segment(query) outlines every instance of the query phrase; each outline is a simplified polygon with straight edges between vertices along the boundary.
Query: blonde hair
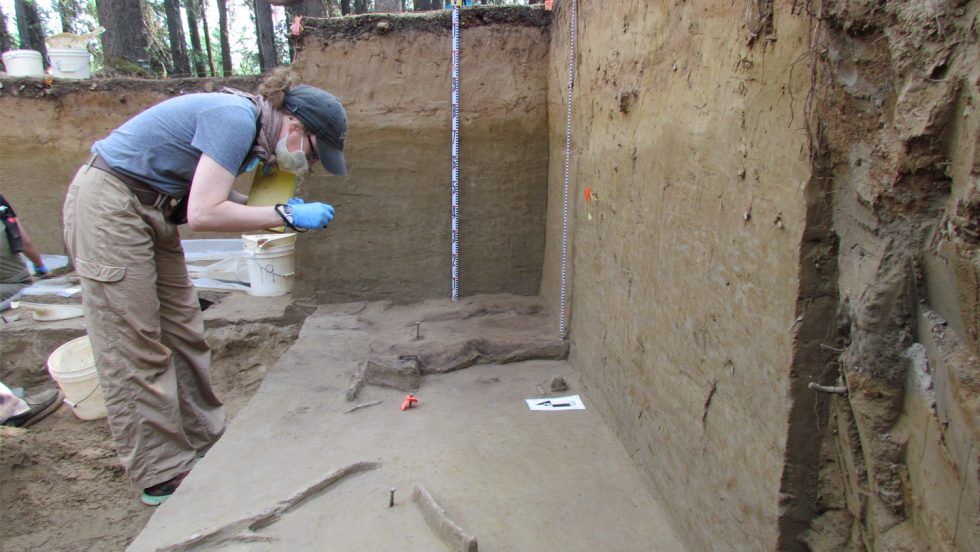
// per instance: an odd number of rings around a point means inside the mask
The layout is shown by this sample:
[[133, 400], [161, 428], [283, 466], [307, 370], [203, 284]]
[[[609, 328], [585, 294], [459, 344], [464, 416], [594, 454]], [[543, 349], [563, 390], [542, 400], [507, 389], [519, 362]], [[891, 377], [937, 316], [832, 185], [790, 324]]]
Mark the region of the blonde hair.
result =
[[283, 105], [285, 94], [290, 87], [299, 83], [299, 77], [291, 72], [288, 67], [279, 67], [272, 72], [258, 87], [257, 91], [276, 109], [280, 109]]

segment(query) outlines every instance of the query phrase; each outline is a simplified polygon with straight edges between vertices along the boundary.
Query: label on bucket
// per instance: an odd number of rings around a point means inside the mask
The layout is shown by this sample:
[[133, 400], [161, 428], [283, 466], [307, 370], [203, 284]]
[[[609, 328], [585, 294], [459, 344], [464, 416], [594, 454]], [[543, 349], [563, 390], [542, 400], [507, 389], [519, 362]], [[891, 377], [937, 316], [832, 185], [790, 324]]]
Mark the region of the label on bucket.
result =
[[294, 258], [292, 248], [287, 251], [265, 252], [257, 252], [245, 256], [249, 275], [251, 294], [258, 296], [274, 296], [283, 295], [291, 291], [294, 279]]

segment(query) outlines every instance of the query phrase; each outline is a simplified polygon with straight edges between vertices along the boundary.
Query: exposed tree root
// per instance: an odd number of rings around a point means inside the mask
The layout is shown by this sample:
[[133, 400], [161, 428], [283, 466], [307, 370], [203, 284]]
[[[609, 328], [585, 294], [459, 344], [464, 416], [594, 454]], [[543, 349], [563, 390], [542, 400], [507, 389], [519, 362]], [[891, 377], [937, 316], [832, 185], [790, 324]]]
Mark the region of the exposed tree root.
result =
[[475, 536], [469, 534], [451, 519], [443, 508], [438, 505], [428, 491], [420, 485], [416, 483], [413, 493], [413, 499], [418, 506], [426, 522], [435, 534], [454, 551], [465, 552], [477, 552], [477, 540]]
[[283, 515], [345, 477], [357, 473], [379, 467], [379, 462], [359, 462], [335, 470], [319, 480], [273, 506], [252, 515], [191, 536], [174, 544], [158, 548], [156, 552], [182, 552], [229, 542], [248, 542], [271, 541], [275, 538], [255, 534], [255, 531], [274, 523]]
[[344, 411], [344, 414], [348, 414], [356, 411], [362, 409], [377, 405], [383, 402], [383, 400], [379, 400], [366, 403], [361, 403]]

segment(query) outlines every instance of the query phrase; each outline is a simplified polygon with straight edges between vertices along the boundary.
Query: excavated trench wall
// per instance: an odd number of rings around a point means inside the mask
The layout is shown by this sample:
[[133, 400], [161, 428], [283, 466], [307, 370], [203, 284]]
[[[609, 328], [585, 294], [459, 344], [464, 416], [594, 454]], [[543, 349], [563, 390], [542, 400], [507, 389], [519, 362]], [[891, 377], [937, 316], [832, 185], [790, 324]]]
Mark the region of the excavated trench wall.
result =
[[[737, 3], [710, 1], [653, 3], [640, 2], [579, 3], [575, 46], [570, 203], [569, 295], [572, 362], [581, 369], [589, 388], [586, 393], [613, 421], [624, 444], [664, 501], [676, 529], [694, 550], [774, 550], [782, 546], [780, 524], [807, 514], [794, 510], [806, 497], [781, 499], [782, 480], [813, 471], [807, 459], [788, 457], [789, 442], [814, 435], [813, 416], [798, 416], [799, 383], [818, 375], [819, 365], [796, 361], [798, 348], [822, 339], [833, 313], [833, 301], [801, 299], [828, 276], [803, 264], [802, 255], [820, 254], [821, 238], [811, 236], [813, 226], [830, 223], [814, 204], [824, 201], [811, 170], [804, 115], [809, 79], [806, 63], [796, 63], [807, 50], [808, 21], [786, 13], [774, 21]], [[550, 84], [551, 156], [548, 239], [542, 292], [559, 309], [565, 118], [568, 70], [570, 2], [562, 2], [555, 14]]]
[[[300, 196], [334, 204], [338, 214], [328, 230], [301, 235], [296, 248], [297, 276], [294, 297], [316, 297], [323, 302], [374, 299], [408, 302], [450, 295], [450, 137], [451, 22], [448, 11], [416, 16], [366, 16], [306, 21], [304, 31], [293, 41], [299, 52], [294, 68], [303, 81], [332, 91], [346, 105], [350, 126], [346, 152], [351, 176], [343, 179], [326, 175], [322, 168], [300, 185]], [[547, 113], [548, 14], [539, 8], [471, 10], [464, 13], [461, 68], [460, 117], [461, 293], [468, 294], [504, 292], [529, 295], [539, 290], [544, 247], [548, 144]], [[253, 90], [258, 79], [156, 81], [105, 79], [81, 82], [3, 79], [0, 100], [6, 123], [0, 129], [0, 172], [5, 193], [44, 252], [61, 252], [61, 205], [70, 179], [86, 157], [91, 143], [131, 116], [168, 96], [230, 86]], [[249, 183], [246, 177], [237, 186], [247, 192]]]
[[[323, 239], [302, 240], [298, 256], [322, 259], [322, 265], [299, 271], [299, 295], [315, 293], [323, 300], [338, 301], [374, 297], [403, 302], [428, 297], [448, 297], [451, 291], [450, 110], [451, 72], [451, 20], [449, 11], [417, 16], [370, 16], [306, 21], [295, 69], [308, 82], [333, 91], [343, 100], [351, 121], [348, 146], [354, 176], [336, 186], [330, 179], [314, 180], [304, 190], [313, 196], [330, 198], [338, 208], [337, 230], [345, 239], [331, 239], [330, 229]], [[550, 14], [535, 8], [463, 10], [461, 18], [460, 61], [460, 229], [460, 293], [507, 292], [526, 295], [538, 293], [543, 256], [548, 163], [547, 76]]]
[[[671, 514], [675, 528], [693, 550], [968, 550], [978, 539], [978, 298], [978, 80], [977, 2], [941, 1], [931, 3], [704, 1], [578, 3], [575, 43], [565, 309], [569, 317], [572, 362], [582, 370], [589, 397], [601, 408]], [[548, 234], [541, 291], [558, 313], [563, 309], [561, 275], [566, 117], [571, 5], [561, 1], [553, 20], [549, 99], [551, 139]]]
[[820, 512], [806, 540], [826, 545], [824, 549], [913, 550], [975, 550], [980, 540], [980, 336], [980, 158], [978, 154], [980, 59], [977, 22], [980, 2], [952, 1], [887, 3], [830, 1], [823, 3], [813, 106], [820, 125], [821, 154], [833, 187], [833, 228], [840, 239], [838, 259], [843, 341], [838, 361], [840, 385], [847, 386], [850, 395], [832, 399], [832, 428], [820, 482]]
[[[980, 197], [978, 183], [977, 1], [917, 3], [755, 1], [578, 2], [564, 295], [562, 291], [562, 244], [570, 2], [563, 0], [551, 16], [538, 9], [463, 9], [461, 120], [462, 293], [539, 291], [569, 321], [572, 361], [582, 372], [586, 402], [606, 415], [692, 550], [965, 550], [978, 540], [978, 289]], [[450, 54], [448, 13], [415, 17], [372, 16], [304, 22], [296, 68], [305, 80], [337, 92], [350, 111], [349, 179], [315, 175], [302, 185], [302, 196], [334, 202], [339, 214], [329, 230], [300, 237], [297, 296], [330, 301], [443, 297], [449, 294]], [[146, 106], [172, 95], [227, 85], [251, 89], [256, 80], [96, 81], [77, 83], [4, 79], [0, 91], [0, 183], [45, 251], [60, 251], [60, 205], [68, 182], [92, 141]], [[811, 382], [836, 392], [816, 392]]]

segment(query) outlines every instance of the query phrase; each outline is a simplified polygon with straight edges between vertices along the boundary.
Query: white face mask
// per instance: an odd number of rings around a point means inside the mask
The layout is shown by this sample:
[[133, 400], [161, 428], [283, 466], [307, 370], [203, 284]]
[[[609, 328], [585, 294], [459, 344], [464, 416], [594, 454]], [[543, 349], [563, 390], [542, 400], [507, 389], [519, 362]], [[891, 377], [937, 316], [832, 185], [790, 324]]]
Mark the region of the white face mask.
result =
[[294, 152], [288, 152], [287, 144], [288, 135], [277, 143], [275, 151], [277, 164], [280, 170], [298, 175], [304, 175], [309, 172], [309, 166], [307, 158], [302, 148], [298, 151]]

